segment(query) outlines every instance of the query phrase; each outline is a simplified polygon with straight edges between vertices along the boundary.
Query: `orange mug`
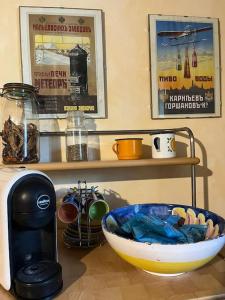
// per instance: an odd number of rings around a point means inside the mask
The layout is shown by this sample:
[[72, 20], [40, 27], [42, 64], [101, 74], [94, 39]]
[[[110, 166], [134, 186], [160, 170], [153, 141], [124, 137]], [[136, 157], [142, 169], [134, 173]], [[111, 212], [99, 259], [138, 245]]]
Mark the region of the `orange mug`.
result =
[[126, 138], [124, 139], [118, 139], [114, 140], [117, 142], [113, 145], [112, 149], [116, 154], [119, 160], [131, 160], [140, 159], [142, 155], [142, 138]]

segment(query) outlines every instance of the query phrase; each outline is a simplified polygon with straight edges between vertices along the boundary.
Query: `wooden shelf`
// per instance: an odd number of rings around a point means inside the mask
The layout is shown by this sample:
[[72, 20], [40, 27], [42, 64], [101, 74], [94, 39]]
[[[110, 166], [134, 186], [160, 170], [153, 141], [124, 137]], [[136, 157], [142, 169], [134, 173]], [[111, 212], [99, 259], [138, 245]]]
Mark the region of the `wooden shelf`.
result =
[[200, 159], [196, 157], [193, 158], [189, 157], [175, 157], [177, 158], [151, 159], [129, 160], [120, 160], [92, 161], [70, 162], [54, 162], [48, 163], [26, 164], [2, 165], [0, 165], [2, 167], [26, 167], [27, 169], [31, 169], [45, 171], [59, 171], [72, 170], [91, 169], [114, 168], [134, 167], [155, 166], [183, 165], [195, 165], [199, 163]]

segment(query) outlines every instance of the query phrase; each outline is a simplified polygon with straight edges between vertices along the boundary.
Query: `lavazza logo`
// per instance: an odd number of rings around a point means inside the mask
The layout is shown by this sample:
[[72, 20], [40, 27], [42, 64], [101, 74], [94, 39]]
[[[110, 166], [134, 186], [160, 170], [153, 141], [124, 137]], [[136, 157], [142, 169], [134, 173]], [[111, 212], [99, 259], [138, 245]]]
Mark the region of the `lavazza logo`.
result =
[[43, 210], [48, 208], [50, 204], [50, 197], [47, 195], [41, 195], [37, 200], [37, 206], [40, 207], [38, 208]]

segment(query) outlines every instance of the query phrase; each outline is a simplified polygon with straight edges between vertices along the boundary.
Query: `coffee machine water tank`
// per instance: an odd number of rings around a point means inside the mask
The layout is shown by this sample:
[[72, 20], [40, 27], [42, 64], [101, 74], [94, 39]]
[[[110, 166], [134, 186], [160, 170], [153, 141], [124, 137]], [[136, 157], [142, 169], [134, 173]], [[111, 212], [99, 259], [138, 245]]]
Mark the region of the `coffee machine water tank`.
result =
[[59, 292], [62, 286], [62, 272], [61, 267], [57, 260], [56, 221], [55, 213], [56, 209], [56, 197], [54, 187], [49, 177], [40, 171], [28, 170], [24, 168], [4, 168], [0, 170], [0, 234], [1, 238], [0, 249], [0, 284], [7, 290], [9, 290], [18, 297], [24, 299], [49, 299]]

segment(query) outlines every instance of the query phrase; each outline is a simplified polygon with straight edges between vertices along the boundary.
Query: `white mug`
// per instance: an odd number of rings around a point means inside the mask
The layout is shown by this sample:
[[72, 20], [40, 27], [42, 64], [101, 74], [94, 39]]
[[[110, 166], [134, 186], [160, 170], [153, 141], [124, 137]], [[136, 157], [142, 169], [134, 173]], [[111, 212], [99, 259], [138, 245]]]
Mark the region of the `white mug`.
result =
[[176, 151], [175, 134], [173, 133], [159, 133], [161, 134], [156, 134], [152, 135], [152, 158], [168, 158], [175, 157], [176, 155]]

